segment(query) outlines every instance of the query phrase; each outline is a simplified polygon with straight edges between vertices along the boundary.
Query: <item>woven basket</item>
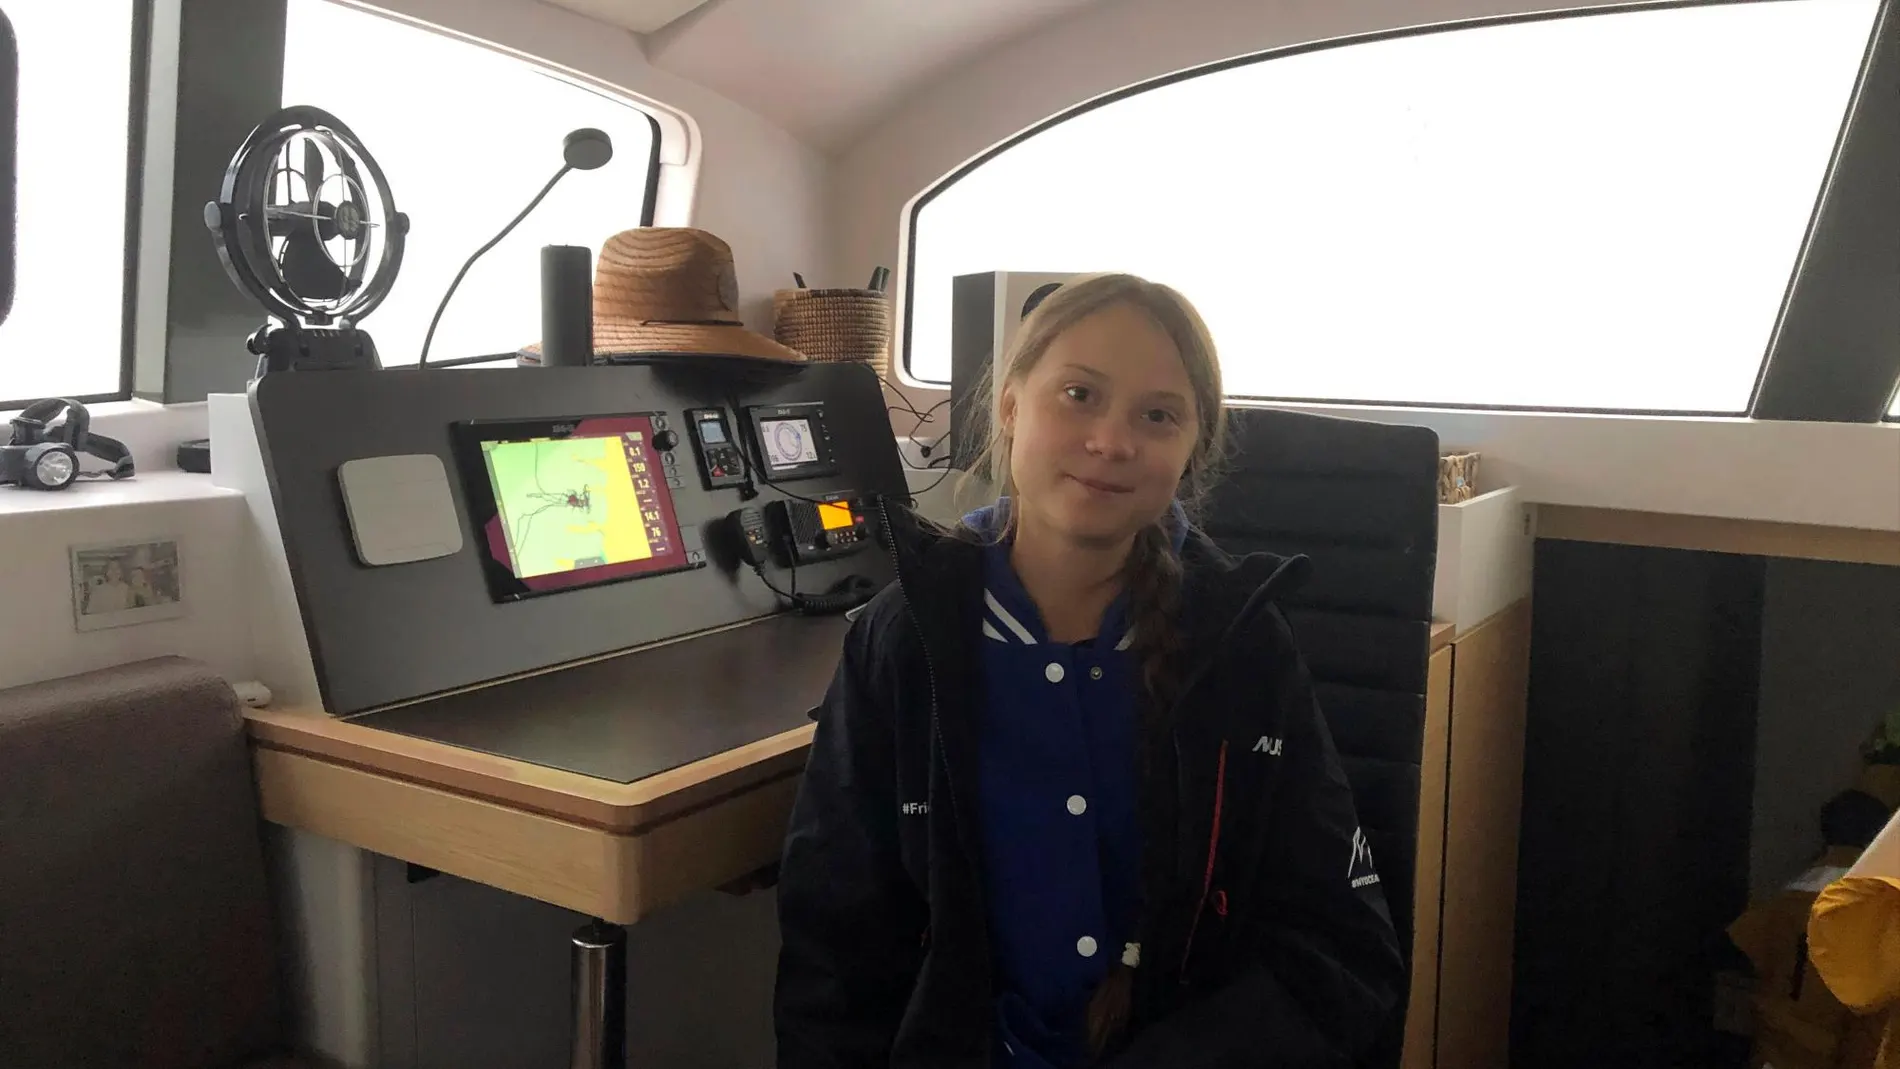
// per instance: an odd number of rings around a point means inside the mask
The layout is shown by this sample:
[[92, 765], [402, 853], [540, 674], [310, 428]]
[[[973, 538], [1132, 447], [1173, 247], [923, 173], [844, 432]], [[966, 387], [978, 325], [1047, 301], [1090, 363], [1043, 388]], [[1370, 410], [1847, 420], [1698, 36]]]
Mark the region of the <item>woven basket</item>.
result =
[[1460, 503], [1471, 499], [1475, 493], [1477, 467], [1481, 454], [1474, 451], [1441, 456], [1439, 463], [1438, 492], [1440, 504]]
[[868, 289], [780, 289], [774, 294], [774, 340], [804, 354], [809, 360], [822, 362], [855, 361], [870, 363], [881, 377], [888, 374], [892, 328], [891, 304], [887, 293]]

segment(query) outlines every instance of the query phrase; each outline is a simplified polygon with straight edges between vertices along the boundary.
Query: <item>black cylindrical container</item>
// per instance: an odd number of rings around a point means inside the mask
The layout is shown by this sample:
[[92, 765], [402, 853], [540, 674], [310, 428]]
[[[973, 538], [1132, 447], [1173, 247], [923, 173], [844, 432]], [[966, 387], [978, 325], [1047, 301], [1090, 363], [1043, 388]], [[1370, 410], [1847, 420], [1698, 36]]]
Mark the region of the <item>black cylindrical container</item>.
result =
[[586, 246], [548, 245], [541, 249], [542, 366], [583, 366], [591, 363], [593, 356], [592, 325], [592, 262], [590, 250]]

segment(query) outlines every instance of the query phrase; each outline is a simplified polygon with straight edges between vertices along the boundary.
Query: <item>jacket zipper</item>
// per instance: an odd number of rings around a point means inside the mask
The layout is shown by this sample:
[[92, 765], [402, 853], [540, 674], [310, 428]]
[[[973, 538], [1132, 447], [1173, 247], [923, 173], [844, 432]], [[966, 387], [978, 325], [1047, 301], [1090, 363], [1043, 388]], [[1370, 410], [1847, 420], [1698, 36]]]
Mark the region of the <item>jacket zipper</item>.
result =
[[[1186, 983], [1186, 968], [1201, 916], [1205, 911], [1218, 848], [1228, 741], [1223, 739], [1218, 761], [1213, 822], [1205, 868], [1202, 894], [1197, 900], [1180, 963], [1180, 982]], [[1252, 594], [1221, 633], [1219, 640], [1210, 647], [1217, 650], [1267, 602], [1266, 594], [1284, 569], [1284, 564]], [[1217, 657], [1208, 654], [1185, 680], [1170, 708], [1169, 723], [1178, 724], [1180, 714], [1192, 692], [1212, 670]], [[1177, 770], [1177, 783], [1183, 779], [1187, 770], [1177, 727], [1169, 732]]]
[[[1203, 886], [1184, 947], [1180, 966], [1182, 983], [1186, 983], [1186, 970], [1193, 946], [1199, 921], [1204, 913], [1211, 894], [1221, 832], [1221, 823], [1224, 801], [1224, 785], [1229, 743], [1223, 739], [1219, 752], [1211, 830], [1204, 871]], [[1225, 908], [1218, 911], [1225, 915]]]
[[944, 770], [947, 790], [949, 791], [953, 819], [958, 819], [958, 800], [941, 726], [938, 690], [934, 667], [934, 659], [924, 638], [925, 632], [903, 580], [903, 569], [896, 547], [896, 535], [890, 519], [887, 498], [879, 494], [878, 505], [880, 519], [886, 535], [887, 549], [893, 565], [893, 573], [903, 594], [907, 615], [918, 636], [919, 647], [923, 652], [930, 698], [930, 713], [933, 735]]

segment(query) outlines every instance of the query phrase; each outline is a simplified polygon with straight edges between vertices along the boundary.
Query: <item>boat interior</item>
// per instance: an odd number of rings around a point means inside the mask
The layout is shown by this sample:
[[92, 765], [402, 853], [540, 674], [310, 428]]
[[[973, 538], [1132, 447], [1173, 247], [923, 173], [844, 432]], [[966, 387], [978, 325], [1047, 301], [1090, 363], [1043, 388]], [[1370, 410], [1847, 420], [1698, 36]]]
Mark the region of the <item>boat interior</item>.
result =
[[[1086, 274], [1129, 271], [1185, 293], [1217, 342], [1231, 435], [1223, 476], [1194, 519], [1223, 550], [1306, 555], [1312, 579], [1284, 603], [1378, 865], [1411, 983], [1372, 1069], [1848, 1069], [1854, 1014], [1808, 973], [1805, 906], [1900, 807], [1900, 32], [1891, 0], [956, 0], [0, 0], [0, 417], [0, 919], [0, 1065], [177, 1069], [768, 1069], [776, 1055], [777, 866], [818, 716], [859, 608], [897, 577], [886, 539], [894, 507], [949, 525], [997, 495], [984, 463], [991, 372], [1038, 301]], [[561, 454], [594, 474], [553, 481], [540, 463]]]

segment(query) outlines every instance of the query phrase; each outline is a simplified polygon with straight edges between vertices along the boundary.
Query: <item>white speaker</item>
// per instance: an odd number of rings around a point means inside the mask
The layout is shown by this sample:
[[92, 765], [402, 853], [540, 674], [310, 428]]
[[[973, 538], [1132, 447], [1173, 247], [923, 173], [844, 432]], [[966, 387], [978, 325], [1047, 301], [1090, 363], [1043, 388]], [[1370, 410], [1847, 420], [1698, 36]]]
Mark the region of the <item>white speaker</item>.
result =
[[1029, 311], [1049, 293], [1081, 273], [991, 271], [953, 277], [950, 424], [951, 465], [967, 471], [987, 440], [989, 397], [985, 387]]

